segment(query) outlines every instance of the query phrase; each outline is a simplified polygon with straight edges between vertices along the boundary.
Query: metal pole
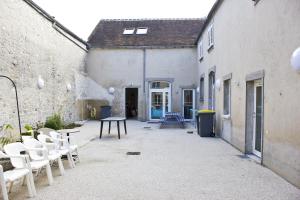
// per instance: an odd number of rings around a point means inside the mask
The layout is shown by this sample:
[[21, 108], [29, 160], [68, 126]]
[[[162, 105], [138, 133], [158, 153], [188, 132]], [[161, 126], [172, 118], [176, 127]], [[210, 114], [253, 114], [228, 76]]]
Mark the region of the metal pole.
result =
[[14, 89], [15, 89], [15, 93], [17, 106], [17, 110], [18, 120], [19, 127], [20, 139], [22, 143], [21, 130], [21, 122], [20, 117], [19, 106], [18, 97], [17, 88], [15, 82], [10, 78], [8, 76], [0, 75], [0, 79], [2, 77], [7, 79], [10, 80], [13, 85]]

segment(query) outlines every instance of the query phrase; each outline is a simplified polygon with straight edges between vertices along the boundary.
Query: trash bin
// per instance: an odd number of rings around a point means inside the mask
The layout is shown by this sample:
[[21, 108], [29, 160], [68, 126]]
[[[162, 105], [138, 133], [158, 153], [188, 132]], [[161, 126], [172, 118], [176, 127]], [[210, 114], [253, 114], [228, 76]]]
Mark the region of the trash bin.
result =
[[106, 118], [111, 117], [111, 106], [101, 106], [100, 109], [100, 119], [102, 119]]
[[198, 135], [200, 135], [202, 137], [214, 137], [214, 119], [215, 111], [211, 110], [200, 110], [199, 112], [198, 110], [197, 121], [197, 129]]

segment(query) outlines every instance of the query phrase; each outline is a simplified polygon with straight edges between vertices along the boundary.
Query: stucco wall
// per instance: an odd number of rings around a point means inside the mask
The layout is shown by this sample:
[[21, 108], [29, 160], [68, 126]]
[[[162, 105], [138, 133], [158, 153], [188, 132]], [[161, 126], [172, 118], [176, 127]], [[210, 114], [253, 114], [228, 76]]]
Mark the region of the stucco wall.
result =
[[[172, 111], [181, 111], [181, 91], [180, 87], [189, 86], [196, 87], [197, 62], [196, 59], [197, 53], [195, 48], [184, 48], [182, 49], [146, 49], [144, 54], [144, 49], [90, 49], [87, 60], [87, 70], [90, 77], [105, 88], [114, 87], [116, 90], [112, 104], [113, 108], [113, 114], [118, 115], [125, 115], [125, 87], [137, 87], [139, 95], [139, 114], [138, 118], [141, 120], [148, 120], [148, 98], [149, 86], [147, 80], [152, 79], [158, 80], [171, 79], [175, 81], [172, 84]], [[145, 63], [145, 93], [144, 90], [143, 84], [144, 78], [144, 61]]]
[[[55, 112], [60, 112], [66, 121], [73, 121], [79, 118], [76, 106], [76, 96], [75, 91], [76, 87], [75, 80], [75, 74], [80, 75], [84, 70], [84, 60], [86, 52], [75, 45], [52, 28], [52, 24], [34, 10], [23, 1], [19, 0], [0, 0], [0, 74], [8, 76], [15, 80], [18, 88], [20, 104], [21, 120], [22, 124], [29, 123], [33, 124], [38, 121], [44, 121], [46, 117]], [[14, 91], [7, 80], [0, 78], [0, 105], [1, 109], [0, 116], [0, 125], [4, 123], [9, 123], [14, 124], [17, 128], [16, 105], [14, 95]], [[39, 90], [37, 84], [39, 74], [45, 80], [45, 87]], [[72, 90], [68, 92], [66, 88], [67, 83], [72, 84]]]
[[[231, 88], [231, 120], [232, 126], [230, 142], [244, 153], [245, 149], [246, 83], [245, 77], [249, 74], [261, 70], [265, 70], [264, 85], [264, 122], [263, 145], [263, 164], [272, 169], [294, 184], [300, 187], [300, 123], [298, 123], [300, 116], [300, 104], [297, 102], [300, 97], [300, 74], [292, 70], [290, 63], [290, 58], [292, 53], [300, 44], [300, 11], [300, 1], [296, 0], [291, 0], [287, 2], [279, 0], [260, 0], [256, 6], [252, 1], [226, 0], [218, 10], [213, 19], [214, 25], [215, 43], [214, 47], [210, 52], [206, 51], [207, 45], [207, 30], [205, 30], [202, 40], [204, 44], [204, 59], [199, 65], [199, 76], [205, 72], [205, 99], [207, 102], [208, 90], [208, 69], [216, 65], [216, 79], [222, 80], [222, 76], [232, 73]], [[222, 84], [220, 90], [216, 90], [216, 100], [217, 120], [218, 124], [217, 131], [221, 132], [223, 105], [223, 86]]]

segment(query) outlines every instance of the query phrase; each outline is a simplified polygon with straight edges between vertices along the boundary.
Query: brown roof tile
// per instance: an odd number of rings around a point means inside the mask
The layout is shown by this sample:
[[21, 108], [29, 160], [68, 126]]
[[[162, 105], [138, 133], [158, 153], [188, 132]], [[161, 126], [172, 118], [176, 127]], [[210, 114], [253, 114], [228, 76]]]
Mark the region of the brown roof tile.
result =
[[[88, 40], [91, 48], [111, 48], [116, 47], [120, 48], [125, 47], [175, 47], [194, 46], [197, 38], [199, 34], [204, 23], [204, 19], [141, 19], [139, 20], [101, 20], [95, 28]], [[126, 28], [137, 28], [140, 27], [148, 27], [148, 32], [144, 35], [139, 35], [135, 34], [131, 35], [124, 35], [122, 31]]]

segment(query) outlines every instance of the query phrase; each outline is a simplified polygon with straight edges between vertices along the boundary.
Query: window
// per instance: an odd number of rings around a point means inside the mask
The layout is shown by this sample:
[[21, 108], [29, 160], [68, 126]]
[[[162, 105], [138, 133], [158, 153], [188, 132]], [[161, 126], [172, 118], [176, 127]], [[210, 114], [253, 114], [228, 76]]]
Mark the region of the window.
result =
[[144, 27], [139, 27], [141, 28], [137, 28], [136, 34], [141, 34], [139, 35], [146, 34], [147, 34], [148, 28]]
[[200, 96], [199, 94], [200, 98], [199, 101], [200, 99], [200, 103], [204, 103], [204, 78], [203, 76], [200, 80], [200, 88], [199, 86], [200, 90]]
[[203, 43], [204, 42], [200, 41], [199, 46], [199, 60], [201, 61], [203, 59], [204, 55], [202, 54], [204, 54], [203, 49]]
[[151, 85], [151, 89], [160, 89], [169, 88], [170, 86], [171, 85], [167, 82], [162, 82], [164, 81], [160, 82], [152, 82]]
[[210, 50], [214, 45], [214, 26], [212, 23], [208, 29], [208, 50]]
[[208, 101], [208, 108], [212, 110], [216, 109], [215, 108], [215, 72], [211, 71], [213, 72], [210, 72], [209, 77], [209, 86], [208, 84], [209, 88]]
[[125, 28], [123, 32], [124, 35], [130, 35], [134, 34], [135, 28]]
[[230, 83], [230, 79], [224, 81], [224, 92], [223, 99], [224, 97], [223, 102], [223, 114], [226, 115], [230, 115], [231, 111], [230, 108], [231, 110], [231, 92]]

